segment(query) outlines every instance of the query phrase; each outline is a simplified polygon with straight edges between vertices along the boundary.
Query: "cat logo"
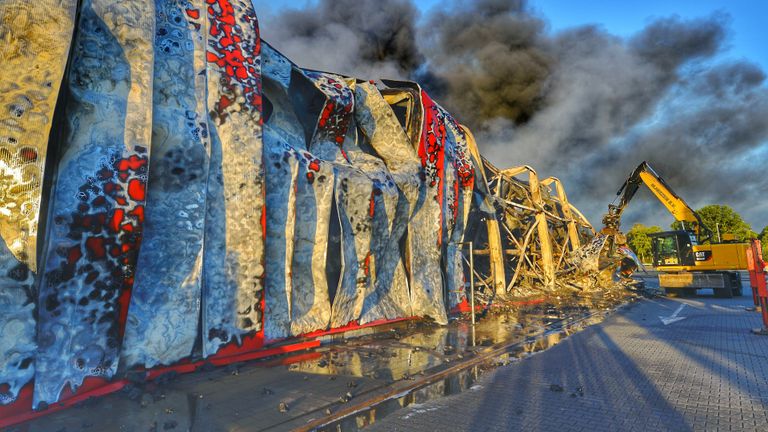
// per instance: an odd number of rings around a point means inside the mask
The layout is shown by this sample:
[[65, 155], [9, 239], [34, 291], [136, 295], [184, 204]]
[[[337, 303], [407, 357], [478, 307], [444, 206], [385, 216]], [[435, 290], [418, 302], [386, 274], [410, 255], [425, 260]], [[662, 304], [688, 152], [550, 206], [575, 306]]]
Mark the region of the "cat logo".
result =
[[695, 254], [695, 260], [698, 261], [707, 261], [711, 256], [711, 251], [696, 251]]

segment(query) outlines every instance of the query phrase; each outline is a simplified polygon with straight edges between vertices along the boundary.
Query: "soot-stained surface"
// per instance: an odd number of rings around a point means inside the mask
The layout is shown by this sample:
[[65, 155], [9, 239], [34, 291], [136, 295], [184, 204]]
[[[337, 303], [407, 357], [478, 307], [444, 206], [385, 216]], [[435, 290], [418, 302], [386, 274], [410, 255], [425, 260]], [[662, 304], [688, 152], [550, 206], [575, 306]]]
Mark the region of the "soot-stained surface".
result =
[[137, 267], [141, 270], [136, 275], [127, 318], [122, 356], [128, 366], [170, 364], [190, 355], [197, 340], [201, 297], [201, 281], [209, 155], [208, 126], [206, 108], [205, 40], [206, 22], [198, 13], [204, 6], [203, 0], [193, 3], [175, 0], [156, 1], [156, 22], [152, 133], [152, 152], [149, 175], [153, 180], [148, 184], [146, 219]]
[[154, 2], [134, 0], [116, 4], [100, 0], [93, 0], [83, 5], [68, 86], [72, 100], [66, 113], [69, 133], [62, 147], [50, 210], [52, 221], [45, 251], [45, 271], [41, 276], [37, 366], [35, 384], [35, 404], [56, 402], [66, 383], [75, 388], [87, 377], [111, 377], [117, 369], [121, 343], [121, 314], [125, 313], [140, 244], [144, 213], [150, 140], [150, 112], [144, 108], [151, 103], [152, 73], [145, 65], [153, 63], [152, 37], [154, 33], [154, 12]]
[[205, 356], [215, 354], [222, 345], [240, 341], [242, 335], [257, 332], [262, 329], [264, 274], [264, 232], [261, 221], [264, 208], [264, 173], [262, 159], [262, 115], [261, 40], [259, 34], [257, 18], [249, 1], [238, 0], [210, 2], [206, 9], [209, 27], [207, 42], [207, 107], [210, 115], [211, 145], [211, 162], [208, 185], [208, 211], [206, 223], [203, 294], [203, 352]]
[[14, 73], [0, 73], [0, 188], [2, 195], [0, 206], [0, 369], [0, 406], [15, 401], [21, 388], [31, 380], [35, 371], [37, 287], [34, 280], [37, 269], [38, 226], [47, 148], [55, 107], [68, 57], [76, 10], [76, 1], [45, 0], [34, 4], [14, 0], [0, 3], [0, 25], [3, 29], [3, 48], [0, 52], [0, 59], [4, 69]]

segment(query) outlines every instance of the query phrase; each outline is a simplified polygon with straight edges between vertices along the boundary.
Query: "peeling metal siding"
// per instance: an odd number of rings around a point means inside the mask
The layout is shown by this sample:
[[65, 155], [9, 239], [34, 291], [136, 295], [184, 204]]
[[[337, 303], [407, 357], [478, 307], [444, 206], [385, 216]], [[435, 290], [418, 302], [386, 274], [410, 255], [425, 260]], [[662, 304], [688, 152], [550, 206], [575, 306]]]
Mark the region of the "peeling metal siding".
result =
[[331, 305], [329, 297], [328, 282], [326, 278], [326, 256], [334, 182], [333, 170], [330, 164], [318, 162], [304, 157], [299, 163], [299, 170], [296, 180], [296, 199], [294, 208], [296, 215], [296, 226], [293, 237], [294, 244], [293, 255], [290, 267], [292, 273], [291, 300], [291, 335], [298, 335], [321, 329], [328, 328], [331, 316]]
[[51, 219], [41, 275], [37, 367], [35, 377], [34, 405], [57, 402], [65, 384], [76, 390], [88, 376], [110, 378], [117, 370], [122, 334], [120, 315], [127, 305], [120, 298], [129, 294], [132, 285], [144, 216], [145, 190], [151, 137], [153, 40], [155, 26], [153, 1], [133, 0], [117, 3], [104, 0], [84, 2], [68, 85], [72, 99], [65, 114], [70, 131], [58, 165], [58, 173], [50, 205]]
[[0, 184], [2, 195], [0, 203], [0, 320], [0, 387], [8, 386], [6, 390], [0, 393], [0, 405], [10, 404], [16, 399], [21, 388], [33, 378], [35, 371], [37, 287], [34, 282], [37, 270], [38, 224], [47, 149], [54, 111], [68, 57], [70, 44], [74, 28], [76, 1], [44, 0], [33, 4], [23, 0], [0, 0], [0, 39], [4, 40], [0, 52], [1, 71], [0, 76]]
[[438, 107], [425, 92], [421, 91], [421, 103], [423, 111], [423, 120], [422, 133], [418, 151], [421, 159], [424, 178], [419, 197], [415, 205], [414, 215], [409, 226], [408, 236], [411, 276], [411, 303], [414, 315], [428, 317], [441, 324], [448, 323], [443, 296], [443, 282], [441, 268], [441, 256], [443, 229], [442, 199], [445, 197], [442, 191], [443, 183], [444, 148], [446, 136], [445, 124], [440, 115]]
[[373, 209], [374, 217], [378, 219], [374, 226], [375, 252], [374, 293], [368, 297], [368, 302], [377, 306], [378, 313], [368, 313], [363, 316], [362, 322], [411, 316], [412, 310], [409, 299], [407, 275], [400, 249], [400, 240], [406, 231], [419, 190], [419, 161], [417, 155], [391, 109], [376, 87], [368, 83], [356, 84], [356, 109], [355, 113], [358, 124], [373, 149], [379, 154], [386, 165], [389, 175], [387, 183], [379, 185], [387, 191], [376, 195]]
[[193, 18], [186, 11], [201, 11], [204, 6], [204, 1], [157, 0], [156, 5], [156, 25], [151, 158], [147, 193], [146, 214], [141, 250], [136, 267], [142, 270], [136, 273], [126, 324], [122, 356], [127, 366], [142, 365], [150, 367], [160, 364], [168, 365], [191, 355], [197, 338], [200, 310], [207, 181], [210, 148], [206, 107], [205, 38], [207, 27], [204, 17]]
[[209, 180], [209, 209], [206, 227], [214, 226], [206, 232], [203, 280], [203, 351], [205, 356], [216, 353], [221, 345], [240, 339], [245, 334], [262, 330], [262, 303], [264, 276], [264, 234], [261, 222], [264, 205], [264, 175], [262, 159], [262, 111], [260, 41], [257, 19], [249, 1], [225, 0], [208, 5], [207, 75], [209, 123], [212, 137], [212, 156]]

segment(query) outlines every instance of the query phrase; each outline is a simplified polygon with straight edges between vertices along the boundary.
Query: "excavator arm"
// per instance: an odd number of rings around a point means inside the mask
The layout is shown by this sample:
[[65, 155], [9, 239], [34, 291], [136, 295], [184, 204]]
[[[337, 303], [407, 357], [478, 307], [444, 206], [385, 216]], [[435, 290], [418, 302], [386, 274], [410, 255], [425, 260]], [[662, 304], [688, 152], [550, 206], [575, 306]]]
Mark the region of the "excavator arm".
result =
[[699, 216], [681, 197], [677, 195], [667, 183], [644, 161], [635, 169], [617, 192], [620, 197], [618, 204], [609, 206], [609, 212], [604, 216], [603, 223], [608, 228], [619, 229], [620, 218], [624, 209], [634, 196], [641, 184], [645, 184], [648, 188], [676, 219], [684, 224], [686, 229], [692, 230], [698, 236], [711, 237], [711, 231], [704, 225]]

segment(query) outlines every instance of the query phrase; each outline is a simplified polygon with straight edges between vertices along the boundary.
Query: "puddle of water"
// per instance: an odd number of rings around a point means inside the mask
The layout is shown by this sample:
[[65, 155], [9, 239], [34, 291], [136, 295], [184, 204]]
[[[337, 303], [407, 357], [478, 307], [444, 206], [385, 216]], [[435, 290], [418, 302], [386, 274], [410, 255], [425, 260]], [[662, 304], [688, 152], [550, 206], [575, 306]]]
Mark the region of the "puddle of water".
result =
[[[424, 322], [406, 322], [353, 338], [346, 338], [342, 335], [327, 339], [325, 345], [315, 351], [269, 361], [258, 361], [179, 376], [170, 382], [140, 383], [126, 390], [71, 409], [50, 415], [24, 425], [26, 431], [59, 430], [63, 425], [68, 432], [106, 430], [146, 431], [283, 429], [306, 425], [308, 420], [318, 419], [397, 388], [406, 387], [410, 390], [365, 408], [359, 412], [323, 426], [321, 430], [358, 430], [399, 409], [470, 389], [485, 372], [553, 346], [568, 336], [603, 319], [603, 312], [633, 297], [630, 292], [617, 290], [599, 294], [575, 295], [569, 292], [554, 296], [552, 301], [523, 309], [500, 308], [492, 310], [473, 327], [466, 316], [443, 327]], [[452, 370], [429, 384], [420, 385], [424, 378], [472, 360], [475, 364], [457, 371]], [[513, 347], [496, 353], [502, 347], [513, 343]], [[279, 403], [285, 403], [285, 412], [280, 411]], [[351, 400], [343, 400], [347, 392]]]
[[[472, 326], [464, 325], [448, 326], [430, 336], [440, 335], [438, 342], [452, 340], [465, 342], [450, 347], [469, 356], [477, 354], [478, 348], [488, 347], [520, 340], [499, 355], [495, 355], [479, 364], [461, 370], [444, 378], [364, 408], [355, 414], [346, 416], [317, 428], [322, 431], [352, 431], [361, 429], [402, 408], [440, 398], [475, 388], [479, 378], [486, 372], [552, 347], [571, 335], [604, 320], [607, 312], [634, 297], [630, 292], [619, 292], [597, 297], [564, 297], [558, 301], [529, 310], [519, 315], [494, 316], [478, 323], [472, 336]], [[450, 360], [451, 355], [433, 355], [429, 361]], [[427, 375], [443, 369], [438, 366], [424, 370]], [[424, 346], [423, 335], [419, 335], [414, 346]], [[430, 346], [435, 339], [427, 339]], [[392, 371], [392, 363], [387, 363]]]
[[569, 336], [591, 325], [601, 322], [605, 317], [604, 313], [598, 312], [585, 315], [577, 319], [573, 319], [558, 328], [547, 329], [544, 333], [535, 337], [527, 337], [524, 342], [520, 342], [502, 354], [494, 356], [480, 364], [462, 370], [445, 378], [370, 406], [352, 415], [347, 416], [317, 428], [318, 431], [357, 431], [403, 408], [427, 402], [466, 391], [480, 388], [476, 383], [484, 374], [501, 366], [505, 366], [527, 356], [547, 349], [557, 344]]

